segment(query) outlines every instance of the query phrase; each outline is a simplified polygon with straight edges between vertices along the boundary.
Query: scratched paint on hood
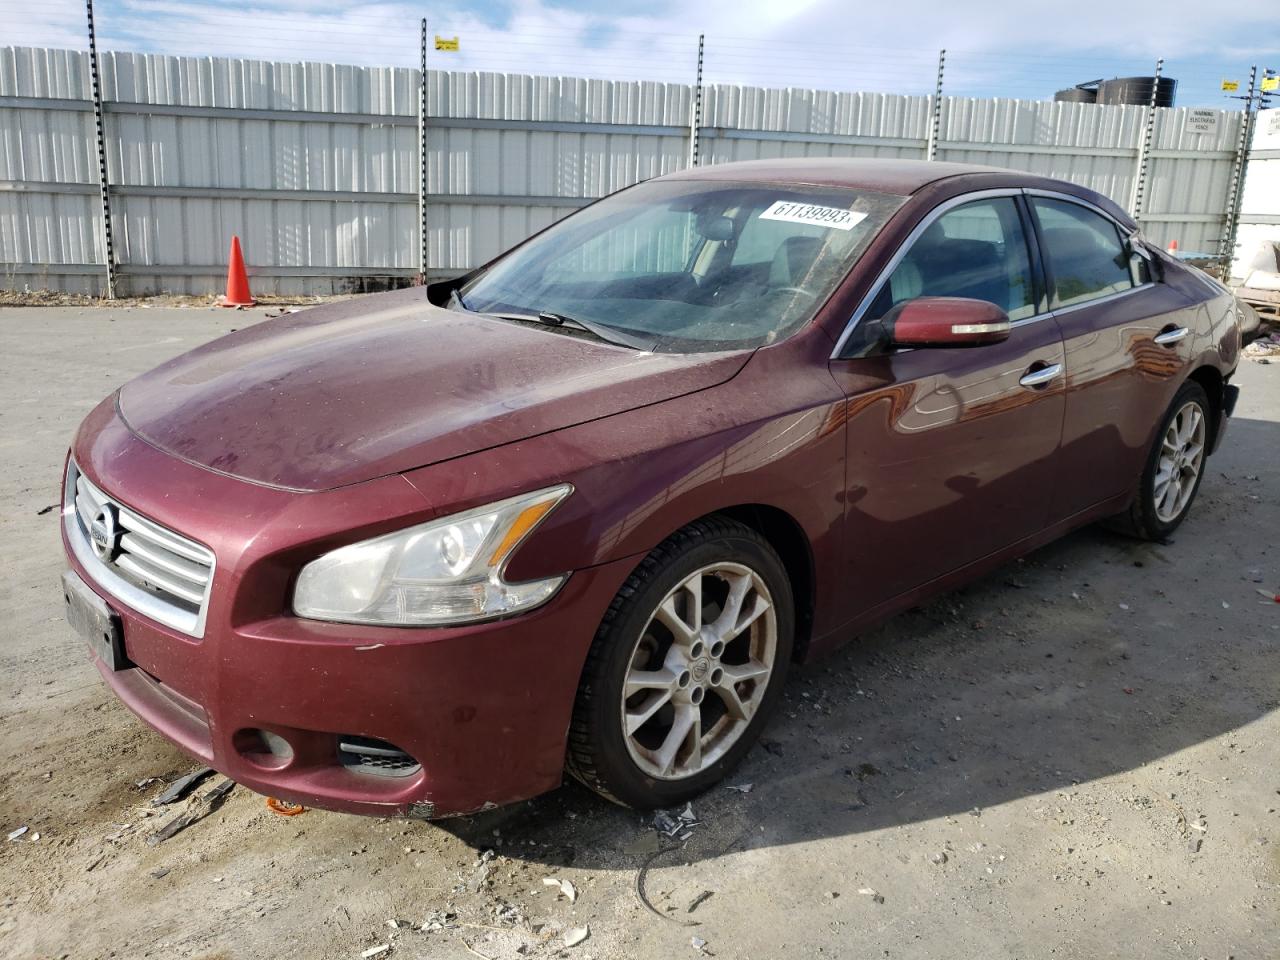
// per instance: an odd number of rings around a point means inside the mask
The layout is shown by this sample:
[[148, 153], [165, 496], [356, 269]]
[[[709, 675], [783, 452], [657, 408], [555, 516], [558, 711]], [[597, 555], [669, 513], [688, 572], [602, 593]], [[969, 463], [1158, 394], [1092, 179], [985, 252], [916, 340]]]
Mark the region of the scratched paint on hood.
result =
[[256, 483], [298, 490], [329, 489], [400, 472], [666, 400], [724, 382], [742, 369], [750, 351], [693, 355], [655, 354], [431, 306], [420, 288], [347, 301], [260, 323], [184, 354], [125, 385], [119, 397], [120, 412], [133, 431], [153, 445], [193, 463]]

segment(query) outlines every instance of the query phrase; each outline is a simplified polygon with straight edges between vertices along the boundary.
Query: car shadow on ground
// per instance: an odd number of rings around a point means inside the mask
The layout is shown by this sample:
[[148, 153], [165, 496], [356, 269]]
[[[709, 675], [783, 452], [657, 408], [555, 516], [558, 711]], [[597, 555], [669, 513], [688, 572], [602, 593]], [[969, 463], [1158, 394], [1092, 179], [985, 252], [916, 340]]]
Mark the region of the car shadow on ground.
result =
[[1231, 458], [1213, 457], [1191, 519], [1165, 544], [1140, 543], [1095, 527], [1085, 528], [954, 593], [897, 617], [824, 659], [793, 671], [778, 715], [728, 783], [751, 790], [713, 789], [692, 804], [699, 821], [686, 843], [657, 835], [649, 815], [612, 806], [571, 781], [548, 796], [481, 816], [434, 824], [478, 848], [499, 844], [502, 854], [535, 862], [605, 869], [626, 866], [658, 851], [678, 847], [685, 863], [729, 852], [860, 833], [942, 817], [982, 816], [983, 810], [1012, 800], [1123, 773], [1238, 728], [1280, 706], [1280, 664], [1275, 656], [1280, 607], [1265, 605], [1251, 576], [1262, 576], [1245, 545], [1257, 539], [1248, 510], [1268, 485], [1247, 472], [1248, 451], [1278, 444], [1280, 427], [1267, 421], [1239, 420], [1230, 429]]

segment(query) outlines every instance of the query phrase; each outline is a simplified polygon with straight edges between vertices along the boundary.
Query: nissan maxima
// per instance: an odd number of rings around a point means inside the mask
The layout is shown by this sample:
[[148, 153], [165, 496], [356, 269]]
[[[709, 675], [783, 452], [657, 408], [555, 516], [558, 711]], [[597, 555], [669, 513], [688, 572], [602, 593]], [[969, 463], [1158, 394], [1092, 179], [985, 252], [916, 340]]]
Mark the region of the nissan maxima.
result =
[[83, 634], [104, 680], [136, 715], [190, 754], [249, 787], [293, 802], [366, 814], [448, 817], [513, 802], [558, 787], [565, 771], [612, 801], [641, 808], [677, 805], [722, 779], [751, 747], [779, 703], [789, 666], [829, 652], [874, 624], [1084, 525], [1103, 520], [1140, 538], [1165, 539], [1186, 517], [1233, 406], [1240, 337], [1238, 306], [1226, 288], [1154, 247], [1111, 200], [1076, 185], [1011, 171], [903, 160], [804, 159], [725, 164], [662, 176], [599, 200], [460, 279], [330, 304], [245, 328], [169, 361], [110, 395], [79, 426], [65, 467], [63, 526], [67, 620]]

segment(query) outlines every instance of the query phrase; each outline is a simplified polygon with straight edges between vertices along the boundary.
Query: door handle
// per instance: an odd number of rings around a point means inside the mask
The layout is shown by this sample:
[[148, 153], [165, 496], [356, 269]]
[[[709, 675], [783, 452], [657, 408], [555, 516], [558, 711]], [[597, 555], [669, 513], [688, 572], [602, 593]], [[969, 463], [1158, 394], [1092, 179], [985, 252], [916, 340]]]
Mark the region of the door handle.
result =
[[1156, 335], [1153, 339], [1156, 344], [1165, 345], [1172, 345], [1184, 339], [1189, 334], [1189, 329], [1185, 327], [1176, 327], [1167, 329]]
[[1020, 385], [1033, 388], [1043, 386], [1061, 375], [1063, 366], [1059, 363], [1034, 368], [1022, 376], [1019, 381]]

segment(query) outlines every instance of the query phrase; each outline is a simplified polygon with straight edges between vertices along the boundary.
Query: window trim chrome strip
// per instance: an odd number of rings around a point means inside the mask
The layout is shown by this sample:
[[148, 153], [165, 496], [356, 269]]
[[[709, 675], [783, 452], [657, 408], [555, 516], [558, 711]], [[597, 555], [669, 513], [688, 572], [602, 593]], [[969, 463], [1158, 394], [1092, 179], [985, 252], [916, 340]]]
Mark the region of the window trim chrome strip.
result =
[[[1108, 212], [1087, 200], [1065, 193], [1037, 188], [993, 188], [962, 194], [944, 201], [930, 210], [911, 232], [876, 278], [872, 286], [854, 311], [837, 341], [829, 360], [849, 359], [840, 356], [850, 337], [892, 273], [905, 257], [922, 233], [946, 212], [963, 204], [984, 199], [1004, 197], [1037, 196], [1076, 203], [1099, 214], [1114, 224], [1125, 237], [1132, 239], [1140, 230], [1127, 227]], [[1101, 297], [1038, 313], [1010, 323], [1014, 329], [1084, 307], [1125, 296], [1154, 286], [1154, 280], [1144, 284]]]
[[[93, 550], [78, 521], [75, 502], [75, 483], [81, 475], [75, 461], [69, 461], [64, 482], [62, 514], [64, 532], [73, 554], [91, 581], [123, 605], [164, 626], [197, 639], [204, 638], [208, 610], [216, 568], [216, 554], [205, 545], [192, 540], [210, 553], [209, 577], [198, 613], [189, 613], [161, 600], [115, 573]], [[166, 528], [102, 491], [110, 501], [151, 523]]]

